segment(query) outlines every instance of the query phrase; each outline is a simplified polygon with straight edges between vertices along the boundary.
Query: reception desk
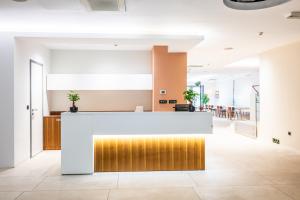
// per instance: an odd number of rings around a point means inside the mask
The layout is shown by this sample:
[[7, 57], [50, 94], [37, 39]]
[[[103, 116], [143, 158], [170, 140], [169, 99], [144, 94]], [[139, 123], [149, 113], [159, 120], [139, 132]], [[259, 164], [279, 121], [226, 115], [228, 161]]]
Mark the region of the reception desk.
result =
[[167, 170], [201, 170], [205, 169], [205, 142], [203, 134], [208, 134], [212, 133], [212, 117], [211, 113], [201, 112], [146, 112], [142, 113], [128, 112], [90, 112], [68, 113], [61, 114], [61, 140], [62, 149], [61, 154], [61, 170], [62, 174], [91, 174], [95, 172], [122, 171], [144, 171]]

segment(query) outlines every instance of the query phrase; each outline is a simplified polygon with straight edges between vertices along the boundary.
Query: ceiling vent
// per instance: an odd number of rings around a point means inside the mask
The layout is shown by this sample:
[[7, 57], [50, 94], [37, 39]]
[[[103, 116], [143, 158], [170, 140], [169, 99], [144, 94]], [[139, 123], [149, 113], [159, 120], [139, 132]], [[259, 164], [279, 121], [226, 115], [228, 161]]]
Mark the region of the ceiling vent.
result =
[[223, 0], [224, 4], [228, 7], [233, 9], [242, 10], [252, 10], [263, 9], [272, 7], [280, 5], [289, 1], [291, 0]]
[[81, 0], [81, 3], [86, 6], [87, 9], [93, 11], [118, 11], [125, 12], [126, 10], [125, 0]]
[[287, 14], [287, 19], [300, 19], [300, 11], [295, 11], [291, 12], [288, 16]]

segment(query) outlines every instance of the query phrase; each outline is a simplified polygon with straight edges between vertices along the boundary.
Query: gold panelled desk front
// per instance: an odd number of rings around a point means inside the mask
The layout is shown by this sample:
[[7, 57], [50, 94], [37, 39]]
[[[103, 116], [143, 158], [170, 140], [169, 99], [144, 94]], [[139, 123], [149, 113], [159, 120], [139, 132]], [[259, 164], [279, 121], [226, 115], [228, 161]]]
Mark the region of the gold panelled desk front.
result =
[[200, 170], [205, 170], [205, 140], [203, 136], [197, 135], [157, 135], [135, 136], [128, 136], [94, 136], [94, 172], [119, 172], [142, 171], [157, 171]]

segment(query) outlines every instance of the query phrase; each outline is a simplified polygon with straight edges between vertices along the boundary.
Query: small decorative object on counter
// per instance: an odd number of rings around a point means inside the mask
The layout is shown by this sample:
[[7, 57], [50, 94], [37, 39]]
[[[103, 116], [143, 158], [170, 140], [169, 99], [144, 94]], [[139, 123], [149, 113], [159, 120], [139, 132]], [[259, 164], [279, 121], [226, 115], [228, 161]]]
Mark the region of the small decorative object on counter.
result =
[[79, 101], [80, 99], [79, 94], [74, 91], [70, 91], [68, 94], [68, 98], [72, 103], [72, 107], [70, 107], [70, 112], [76, 113], [77, 111], [78, 113], [78, 107], [76, 107], [75, 102]]
[[189, 110], [190, 112], [194, 112], [195, 110], [195, 106], [193, 104], [199, 95], [199, 94], [191, 89], [186, 90], [183, 94], [184, 95], [184, 99], [188, 101], [189, 103]]

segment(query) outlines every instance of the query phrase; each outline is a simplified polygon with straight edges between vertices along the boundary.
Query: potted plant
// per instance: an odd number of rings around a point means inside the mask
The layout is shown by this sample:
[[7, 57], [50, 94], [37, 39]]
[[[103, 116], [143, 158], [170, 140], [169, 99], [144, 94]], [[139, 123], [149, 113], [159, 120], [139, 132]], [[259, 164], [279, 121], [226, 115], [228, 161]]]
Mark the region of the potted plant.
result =
[[197, 98], [199, 95], [199, 94], [191, 89], [186, 90], [183, 94], [184, 96], [184, 98], [185, 100], [189, 102], [189, 110], [190, 112], [194, 112], [195, 111], [195, 107], [194, 107], [193, 103]]
[[[204, 94], [201, 98], [201, 101], [202, 105], [205, 105], [203, 106], [207, 105], [210, 100], [210, 99], [207, 94]], [[203, 107], [199, 109], [202, 111], [203, 109]]]
[[79, 101], [80, 99], [79, 94], [74, 91], [70, 91], [68, 94], [68, 98], [72, 103], [72, 107], [70, 107], [70, 112], [74, 112], [72, 113], [78, 112], [78, 107], [76, 107], [75, 102]]

